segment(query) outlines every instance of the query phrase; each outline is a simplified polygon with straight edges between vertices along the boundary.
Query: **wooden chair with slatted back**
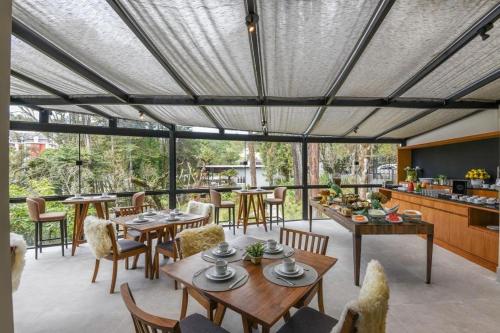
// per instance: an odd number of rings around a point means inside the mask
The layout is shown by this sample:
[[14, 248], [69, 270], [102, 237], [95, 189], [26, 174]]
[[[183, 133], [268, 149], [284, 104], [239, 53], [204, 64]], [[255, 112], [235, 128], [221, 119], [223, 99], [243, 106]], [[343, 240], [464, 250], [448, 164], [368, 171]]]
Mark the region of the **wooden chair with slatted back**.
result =
[[[329, 236], [288, 228], [280, 228], [280, 243], [290, 246], [293, 248], [302, 250], [322, 255], [326, 255], [327, 246], [329, 240]], [[324, 314], [323, 290], [321, 278], [310, 291], [293, 306], [299, 308], [300, 308], [308, 305], [316, 294], [318, 299], [318, 307], [320, 312]], [[286, 320], [289, 315], [288, 313], [285, 317]]]
[[144, 311], [138, 307], [133, 296], [128, 284], [124, 283], [120, 288], [122, 298], [131, 315], [136, 333], [198, 333], [202, 332], [219, 333], [228, 333], [227, 331], [215, 325], [206, 318], [201, 315], [196, 313], [191, 315], [180, 321], [174, 320], [153, 315]]

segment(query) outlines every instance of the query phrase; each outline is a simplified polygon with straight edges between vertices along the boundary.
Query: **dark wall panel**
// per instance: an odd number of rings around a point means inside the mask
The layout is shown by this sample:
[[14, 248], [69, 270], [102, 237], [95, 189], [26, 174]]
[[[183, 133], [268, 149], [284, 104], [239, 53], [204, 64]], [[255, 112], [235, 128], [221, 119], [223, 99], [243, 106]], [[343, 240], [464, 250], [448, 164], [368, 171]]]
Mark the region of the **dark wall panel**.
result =
[[500, 164], [499, 157], [499, 139], [488, 139], [486, 140], [474, 141], [420, 149], [414, 149], [412, 152], [412, 165], [421, 167], [423, 169], [419, 175], [422, 177], [435, 177], [439, 174], [443, 174], [448, 176], [448, 178], [459, 179], [464, 179], [465, 173], [472, 168], [484, 168], [491, 176], [490, 182], [494, 182], [496, 175], [496, 167]]

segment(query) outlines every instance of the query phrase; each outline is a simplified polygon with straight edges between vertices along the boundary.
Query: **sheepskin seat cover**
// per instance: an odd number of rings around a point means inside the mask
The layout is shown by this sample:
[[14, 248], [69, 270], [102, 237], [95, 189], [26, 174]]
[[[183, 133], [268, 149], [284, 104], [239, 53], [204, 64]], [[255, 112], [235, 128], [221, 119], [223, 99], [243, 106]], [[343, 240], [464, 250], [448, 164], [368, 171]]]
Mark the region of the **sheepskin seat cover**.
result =
[[342, 314], [338, 324], [334, 328], [332, 332], [339, 333], [346, 314], [349, 308], [357, 312], [359, 317], [356, 323], [357, 333], [385, 333], [386, 323], [386, 318], [388, 310], [389, 294], [389, 288], [384, 270], [381, 264], [375, 260], [371, 260], [368, 265], [364, 281], [357, 300], [348, 303]]
[[13, 292], [17, 290], [19, 286], [22, 274], [25, 264], [25, 255], [27, 247], [24, 239], [20, 234], [10, 233], [10, 246], [15, 248], [12, 258], [11, 267], [11, 272], [12, 288]]
[[187, 213], [205, 216], [209, 216], [210, 218], [210, 223], [212, 223], [213, 222], [215, 207], [213, 204], [209, 203], [204, 203], [196, 201], [189, 201], [188, 204], [187, 209]]
[[214, 224], [210, 224], [199, 228], [186, 229], [179, 233], [176, 237], [180, 239], [181, 252], [183, 257], [185, 258], [200, 252], [211, 248], [215, 246], [219, 243], [225, 241], [225, 235], [222, 227]]
[[96, 259], [100, 259], [106, 256], [111, 253], [112, 247], [112, 241], [109, 235], [107, 227], [108, 224], [115, 224], [107, 220], [101, 219], [94, 216], [88, 216], [84, 222], [84, 232], [91, 251]]

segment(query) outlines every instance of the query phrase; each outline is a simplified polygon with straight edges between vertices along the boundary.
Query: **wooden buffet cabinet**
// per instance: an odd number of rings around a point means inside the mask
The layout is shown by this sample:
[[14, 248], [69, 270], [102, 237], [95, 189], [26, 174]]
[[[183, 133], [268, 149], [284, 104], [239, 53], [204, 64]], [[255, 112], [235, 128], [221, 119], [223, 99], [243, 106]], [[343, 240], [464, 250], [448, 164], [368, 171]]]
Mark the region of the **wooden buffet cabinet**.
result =
[[499, 243], [499, 232], [485, 228], [488, 225], [499, 224], [499, 210], [485, 207], [430, 197], [388, 189], [382, 188], [379, 191], [387, 196], [390, 200], [386, 206], [400, 205], [399, 210], [412, 209], [422, 212], [424, 220], [434, 224], [434, 242], [447, 249], [492, 271], [496, 271], [498, 265]]

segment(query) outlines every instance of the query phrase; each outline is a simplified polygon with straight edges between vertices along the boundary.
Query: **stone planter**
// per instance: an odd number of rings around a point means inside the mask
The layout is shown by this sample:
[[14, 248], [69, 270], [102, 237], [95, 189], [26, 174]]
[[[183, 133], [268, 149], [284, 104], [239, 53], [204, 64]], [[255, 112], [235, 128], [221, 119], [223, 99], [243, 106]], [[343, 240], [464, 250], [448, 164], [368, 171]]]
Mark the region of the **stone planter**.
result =
[[484, 181], [485, 180], [479, 179], [473, 179], [469, 180], [471, 181], [471, 186], [474, 188], [478, 188], [482, 187], [482, 185]]
[[250, 259], [252, 263], [256, 265], [260, 264], [263, 256], [257, 257], [253, 257], [253, 256], [249, 254]]

